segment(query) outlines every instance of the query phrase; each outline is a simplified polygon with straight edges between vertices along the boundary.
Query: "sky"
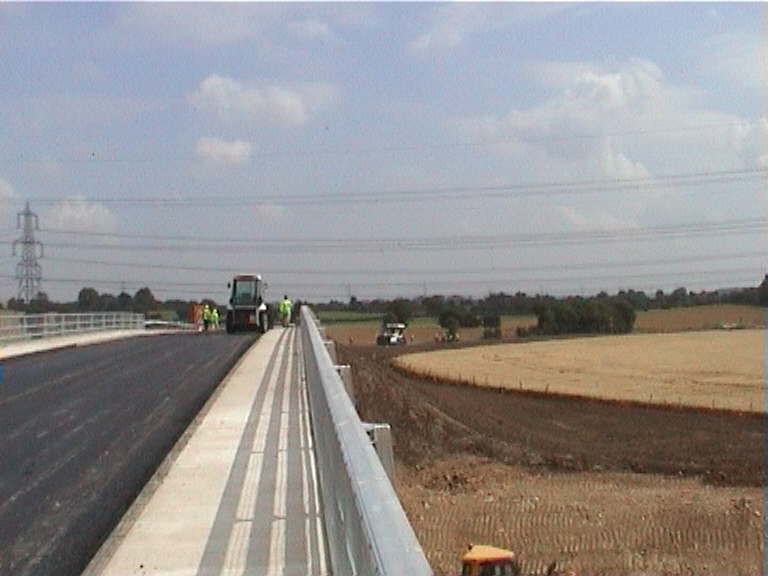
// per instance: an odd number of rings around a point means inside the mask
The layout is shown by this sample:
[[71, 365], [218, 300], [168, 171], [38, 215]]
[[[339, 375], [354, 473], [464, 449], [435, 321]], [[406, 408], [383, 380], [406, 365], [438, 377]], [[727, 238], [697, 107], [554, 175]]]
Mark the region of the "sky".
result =
[[759, 285], [768, 269], [768, 57], [768, 10], [760, 3], [387, 3], [57, 3], [0, 3], [0, 244], [0, 300], [16, 297], [22, 234], [18, 215], [27, 202], [37, 217], [42, 289], [52, 301], [73, 301], [83, 286], [114, 295], [148, 286], [158, 299], [227, 301], [227, 281], [236, 273], [261, 273], [273, 300], [285, 295], [311, 302], [443, 294], [481, 297], [491, 292], [566, 295], [629, 290], [706, 290]]

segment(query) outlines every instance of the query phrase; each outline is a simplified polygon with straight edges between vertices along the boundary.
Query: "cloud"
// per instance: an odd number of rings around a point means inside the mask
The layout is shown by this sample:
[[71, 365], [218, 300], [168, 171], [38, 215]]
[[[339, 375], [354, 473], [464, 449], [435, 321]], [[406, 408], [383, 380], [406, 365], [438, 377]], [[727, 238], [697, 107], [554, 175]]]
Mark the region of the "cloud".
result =
[[714, 76], [730, 83], [729, 89], [734, 91], [747, 90], [761, 96], [765, 96], [765, 88], [768, 84], [768, 38], [765, 34], [757, 35], [741, 31], [725, 33], [703, 39], [699, 46], [695, 47], [696, 62], [700, 63], [699, 72], [706, 76]]
[[6, 180], [0, 177], [0, 200], [4, 201], [9, 200], [16, 198], [16, 194], [14, 189], [10, 183]]
[[33, 96], [20, 102], [19, 115], [11, 120], [15, 125], [30, 129], [39, 134], [46, 134], [51, 131], [73, 132], [77, 130], [95, 127], [116, 126], [140, 118], [146, 114], [157, 111], [162, 107], [159, 102], [110, 94], [81, 94], [50, 93]]
[[749, 168], [764, 169], [768, 169], [768, 119], [762, 118], [753, 124], [734, 127], [734, 139], [738, 153], [745, 166]]
[[191, 98], [192, 103], [203, 109], [215, 113], [221, 120], [250, 120], [260, 122], [266, 122], [285, 127], [299, 126], [305, 124], [331, 104], [337, 95], [335, 87], [326, 83], [300, 83], [282, 84], [275, 82], [248, 85], [233, 79], [213, 74], [204, 80]]
[[76, 196], [63, 201], [51, 207], [40, 220], [46, 222], [46, 227], [51, 229], [81, 232], [113, 232], [116, 227], [116, 218], [109, 209], [102, 204], [89, 202], [82, 196]]
[[661, 71], [656, 65], [647, 61], [635, 60], [625, 69], [612, 72], [586, 71], [578, 76], [575, 80], [573, 97], [581, 102], [587, 103], [602, 110], [606, 110], [641, 108], [651, 105], [662, 97], [661, 80]]
[[273, 204], [264, 204], [257, 207], [256, 211], [260, 220], [270, 222], [280, 222], [285, 218], [286, 210], [284, 206]]
[[635, 223], [629, 220], [616, 217], [604, 211], [596, 210], [592, 212], [586, 213], [578, 211], [573, 208], [565, 206], [560, 206], [559, 211], [564, 220], [574, 229], [578, 231], [600, 230], [601, 231], [611, 231], [628, 229], [637, 227]]
[[293, 21], [288, 23], [288, 28], [294, 35], [303, 40], [318, 40], [329, 41], [334, 40], [334, 36], [329, 25], [327, 23], [316, 20], [303, 20], [301, 21]]
[[[554, 90], [549, 98], [528, 109], [513, 108], [505, 113], [458, 118], [452, 123], [456, 130], [473, 138], [500, 142], [496, 152], [508, 155], [541, 154], [551, 160], [574, 163], [591, 161], [595, 167], [603, 160], [611, 161], [597, 176], [612, 176], [618, 161], [631, 163], [632, 154], [620, 148], [628, 140], [619, 138], [623, 134], [668, 130], [671, 125], [679, 125], [690, 112], [691, 102], [684, 90], [677, 90], [666, 85], [661, 70], [652, 62], [636, 59], [611, 68], [589, 63], [549, 63], [540, 65], [536, 70], [536, 76]], [[696, 117], [692, 125], [701, 124], [701, 117]]]
[[250, 143], [238, 140], [232, 142], [228, 142], [217, 138], [209, 137], [202, 137], [198, 140], [195, 151], [197, 156], [215, 164], [231, 165], [238, 165], [246, 163], [250, 159], [252, 152], [252, 147]]
[[261, 3], [245, 7], [240, 3], [186, 3], [183, 7], [176, 3], [145, 3], [127, 4], [121, 16], [121, 30], [135, 39], [137, 31], [145, 31], [156, 40], [173, 43], [215, 45], [239, 42], [247, 39], [261, 41], [265, 32], [273, 24], [275, 17], [283, 12], [283, 8], [278, 4]]
[[17, 195], [12, 185], [6, 180], [0, 177], [0, 214], [5, 218], [9, 218], [12, 212], [13, 212], [14, 200], [17, 199]]
[[422, 30], [409, 44], [409, 48], [415, 53], [424, 55], [430, 53], [452, 50], [466, 42], [468, 38], [493, 29], [502, 29], [518, 27], [530, 22], [543, 19], [556, 12], [563, 10], [563, 6], [546, 3], [492, 3], [488, 4], [478, 3], [452, 3], [439, 5], [427, 11]]
[[478, 12], [466, 5], [458, 5], [456, 6], [447, 6], [439, 8], [434, 20], [428, 28], [411, 41], [409, 46], [412, 50], [422, 53], [432, 51], [452, 49], [461, 44], [465, 36], [483, 28], [484, 20]]

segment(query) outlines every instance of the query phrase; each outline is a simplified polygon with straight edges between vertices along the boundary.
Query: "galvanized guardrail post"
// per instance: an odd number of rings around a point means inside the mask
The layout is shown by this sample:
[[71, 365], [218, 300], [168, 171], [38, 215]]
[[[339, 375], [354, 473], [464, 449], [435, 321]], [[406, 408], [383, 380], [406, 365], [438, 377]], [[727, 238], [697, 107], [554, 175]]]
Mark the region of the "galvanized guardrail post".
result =
[[333, 574], [348, 576], [432, 576], [433, 572], [403, 510], [387, 473], [379, 458], [346, 390], [318, 328], [317, 321], [308, 306], [301, 308], [302, 348], [320, 485], [323, 501], [323, 511]]

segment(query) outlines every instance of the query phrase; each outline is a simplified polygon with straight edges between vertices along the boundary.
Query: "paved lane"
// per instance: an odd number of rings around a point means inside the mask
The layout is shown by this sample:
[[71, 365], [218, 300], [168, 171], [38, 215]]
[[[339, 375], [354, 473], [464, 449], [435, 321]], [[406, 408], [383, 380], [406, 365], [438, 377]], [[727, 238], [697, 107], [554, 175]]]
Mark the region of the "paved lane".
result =
[[222, 389], [165, 476], [130, 525], [107, 546], [109, 550], [88, 569], [88, 576], [162, 575], [235, 576], [246, 574], [300, 576], [325, 576], [329, 573], [318, 491], [298, 331], [278, 328], [267, 333], [245, 356], [223, 384]]
[[222, 334], [173, 334], [128, 339], [4, 360], [4, 380], [0, 387], [0, 576], [73, 576], [78, 574], [224, 376], [253, 341], [253, 336], [229, 336]]

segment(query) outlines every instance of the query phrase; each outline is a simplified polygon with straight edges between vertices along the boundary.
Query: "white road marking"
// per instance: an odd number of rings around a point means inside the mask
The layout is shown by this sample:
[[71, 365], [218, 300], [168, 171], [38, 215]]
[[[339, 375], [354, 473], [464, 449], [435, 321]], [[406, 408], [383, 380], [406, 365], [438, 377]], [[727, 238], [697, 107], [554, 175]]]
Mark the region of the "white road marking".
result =
[[285, 569], [285, 518], [273, 520], [270, 545], [270, 556], [267, 573], [268, 576], [279, 576], [283, 574]]
[[[313, 560], [311, 534], [311, 530], [312, 524], [310, 520], [308, 473], [307, 460], [307, 447], [305, 439], [307, 432], [305, 425], [306, 410], [305, 379], [303, 364], [300, 364], [298, 372], [299, 379], [297, 389], [298, 403], [298, 417], [300, 448], [301, 476], [302, 482], [302, 502], [304, 517], [304, 532], [307, 568], [306, 576], [313, 576]], [[300, 358], [303, 353], [299, 340], [298, 346]]]
[[275, 519], [272, 524], [270, 539], [270, 555], [268, 569], [268, 574], [273, 575], [282, 574], [286, 563], [285, 526], [287, 511], [288, 484], [287, 479], [288, 457], [287, 453], [288, 443], [290, 396], [292, 363], [293, 339], [290, 339], [287, 345], [284, 385], [280, 415], [280, 419], [273, 512]]
[[223, 565], [222, 576], [241, 576], [244, 574], [248, 549], [248, 543], [252, 526], [252, 522], [248, 521], [242, 521], [234, 523]]
[[242, 493], [239, 501], [236, 518], [239, 520], [253, 520], [255, 516], [255, 509], [259, 486], [263, 468], [263, 453], [252, 453], [250, 456]]
[[287, 453], [283, 451], [278, 453], [277, 458], [277, 465], [275, 487], [274, 503], [273, 512], [275, 517], [281, 519], [285, 519], [287, 507]]
[[247, 467], [246, 474], [236, 513], [237, 520], [234, 525], [229, 540], [223, 568], [223, 576], [242, 576], [245, 571], [250, 540], [255, 514], [256, 501], [264, 463], [264, 454], [269, 426], [271, 421], [274, 398], [281, 366], [281, 356], [278, 352], [277, 360], [270, 376], [255, 435]]
[[[304, 428], [306, 432], [307, 447], [307, 451], [310, 467], [310, 477], [313, 478], [313, 489], [314, 507], [317, 512], [314, 519], [319, 562], [320, 566], [319, 575], [327, 575], [327, 561], [323, 535], [322, 514], [320, 510], [320, 499], [318, 489], [317, 472], [313, 440], [309, 418], [309, 410], [305, 409], [303, 414], [304, 418]], [[306, 374], [303, 374], [301, 380], [302, 394], [306, 402], [307, 397], [306, 378]], [[312, 521], [308, 516], [308, 521]]]

